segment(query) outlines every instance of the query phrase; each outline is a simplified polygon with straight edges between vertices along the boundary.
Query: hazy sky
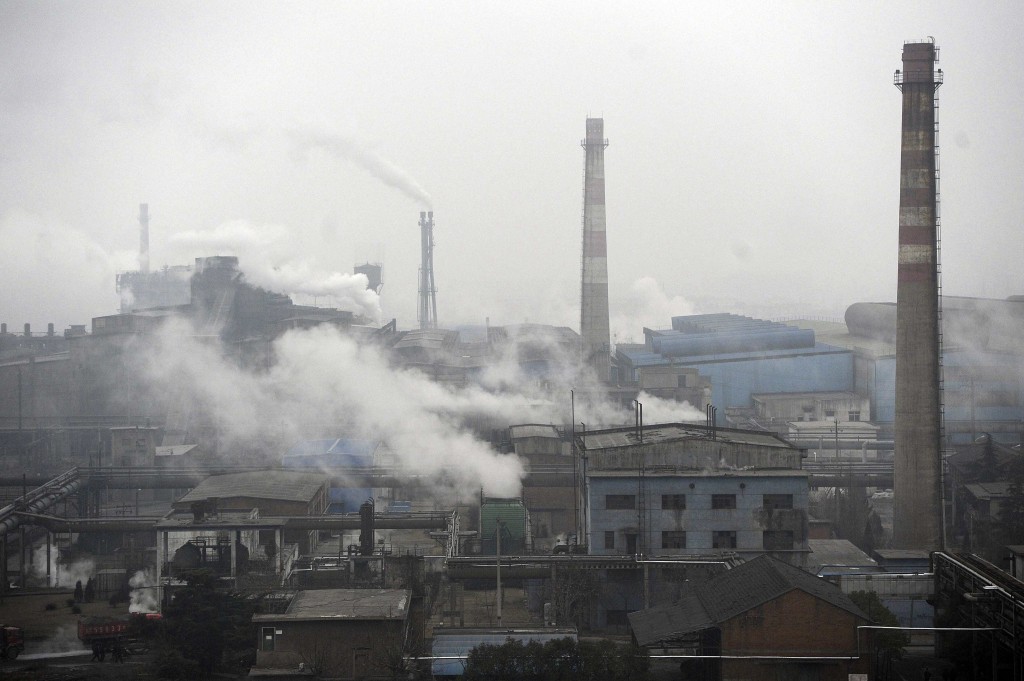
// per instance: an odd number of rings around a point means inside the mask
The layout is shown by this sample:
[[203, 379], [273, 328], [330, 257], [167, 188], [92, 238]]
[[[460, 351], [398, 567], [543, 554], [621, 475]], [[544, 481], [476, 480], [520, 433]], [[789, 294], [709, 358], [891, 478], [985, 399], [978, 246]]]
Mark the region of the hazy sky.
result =
[[670, 312], [744, 312], [776, 317], [806, 313], [839, 317], [852, 301], [896, 299], [900, 96], [892, 82], [904, 40], [935, 36], [946, 81], [940, 90], [943, 285], [947, 294], [995, 297], [1024, 293], [1024, 184], [1024, 51], [1024, 7], [1018, 2], [481, 3], [477, 2], [0, 2], [0, 319], [15, 329], [79, 323], [117, 310], [113, 273], [136, 266], [139, 202], [150, 203], [152, 264], [184, 264], [203, 254], [174, 234], [233, 233], [288, 235], [257, 243], [279, 263], [301, 263], [300, 271], [350, 272], [356, 262], [384, 262], [383, 312], [404, 327], [415, 325], [420, 210], [427, 194], [435, 210], [438, 307], [441, 324], [533, 321], [578, 326], [584, 122], [588, 115], [605, 118], [610, 291], [619, 337], [648, 325], [666, 326]]

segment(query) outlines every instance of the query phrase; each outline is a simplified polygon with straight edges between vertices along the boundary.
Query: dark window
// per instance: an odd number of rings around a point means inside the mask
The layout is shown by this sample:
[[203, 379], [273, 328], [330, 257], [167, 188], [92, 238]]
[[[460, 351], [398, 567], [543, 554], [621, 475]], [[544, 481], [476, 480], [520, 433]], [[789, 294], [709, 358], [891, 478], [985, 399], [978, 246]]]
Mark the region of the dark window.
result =
[[763, 546], [765, 551], [780, 550], [792, 550], [794, 547], [794, 532], [787, 530], [774, 530], [770, 531], [764, 531], [763, 536]]
[[606, 496], [606, 510], [630, 510], [636, 508], [636, 499], [635, 495], [621, 495], [611, 494]]
[[662, 549], [681, 549], [686, 548], [686, 531], [662, 531]]
[[736, 495], [732, 494], [712, 494], [712, 509], [736, 509]]
[[712, 538], [713, 548], [718, 549], [735, 549], [737, 545], [736, 535], [736, 531], [714, 531], [712, 534]]
[[860, 421], [860, 415], [861, 415], [860, 411], [848, 411], [848, 420], [852, 422], [855, 421]]
[[661, 509], [686, 510], [686, 494], [669, 494], [661, 496]]
[[275, 647], [275, 627], [261, 627], [261, 650], [267, 652], [273, 652]]
[[633, 533], [627, 533], [625, 537], [627, 546], [626, 548], [626, 552], [629, 556], [637, 553], [637, 534]]
[[614, 531], [604, 531], [604, 549], [615, 549], [615, 535]]
[[763, 497], [763, 506], [766, 510], [785, 509], [793, 509], [793, 494], [765, 494]]

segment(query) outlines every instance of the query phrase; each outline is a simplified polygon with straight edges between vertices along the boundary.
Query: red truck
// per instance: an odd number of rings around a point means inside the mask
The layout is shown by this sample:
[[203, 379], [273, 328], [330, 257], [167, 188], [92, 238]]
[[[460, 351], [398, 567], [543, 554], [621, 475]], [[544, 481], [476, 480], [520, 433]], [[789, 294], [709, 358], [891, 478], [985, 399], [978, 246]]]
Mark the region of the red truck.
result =
[[24, 637], [22, 628], [12, 626], [0, 625], [0, 658], [7, 659], [15, 659], [24, 649]]
[[115, 658], [125, 651], [137, 647], [137, 642], [134, 638], [134, 626], [141, 620], [162, 619], [160, 613], [133, 613], [125, 617], [102, 617], [98, 616], [81, 618], [78, 623], [78, 637], [86, 647], [91, 647], [95, 655], [102, 661], [107, 652], [115, 653]]

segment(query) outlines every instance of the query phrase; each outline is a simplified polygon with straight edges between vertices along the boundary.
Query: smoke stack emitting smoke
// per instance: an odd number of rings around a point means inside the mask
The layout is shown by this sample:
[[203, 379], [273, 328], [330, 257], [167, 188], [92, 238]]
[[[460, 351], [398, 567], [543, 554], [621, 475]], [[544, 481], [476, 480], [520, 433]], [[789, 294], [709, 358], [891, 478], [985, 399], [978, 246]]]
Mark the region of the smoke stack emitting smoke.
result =
[[310, 130], [295, 130], [290, 133], [291, 140], [299, 151], [306, 152], [316, 149], [321, 150], [336, 158], [349, 161], [362, 168], [387, 185], [397, 189], [426, 209], [431, 210], [433, 206], [431, 197], [416, 180], [401, 168], [360, 143], [350, 136]]

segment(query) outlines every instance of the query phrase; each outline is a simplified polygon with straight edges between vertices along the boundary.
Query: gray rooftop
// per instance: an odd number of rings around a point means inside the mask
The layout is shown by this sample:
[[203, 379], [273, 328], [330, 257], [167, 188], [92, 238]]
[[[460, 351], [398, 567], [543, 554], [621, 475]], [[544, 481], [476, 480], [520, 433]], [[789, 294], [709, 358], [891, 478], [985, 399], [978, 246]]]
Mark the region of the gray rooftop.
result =
[[[643, 444], [655, 444], [693, 440], [710, 440], [708, 427], [698, 425], [677, 423], [647, 426], [643, 427]], [[577, 433], [588, 451], [632, 447], [641, 443], [634, 428], [621, 428]], [[738, 429], [715, 428], [716, 441], [726, 443], [747, 444], [788, 449], [798, 449], [773, 433]]]
[[642, 646], [675, 639], [727, 621], [754, 608], [771, 601], [793, 590], [800, 590], [866, 621], [870, 620], [838, 587], [823, 579], [768, 555], [762, 555], [757, 558], [711, 578], [699, 590], [686, 595], [677, 604], [644, 610], [629, 614], [629, 620], [638, 643]]
[[308, 502], [328, 483], [325, 475], [305, 472], [274, 470], [265, 470], [217, 475], [206, 478], [175, 504], [185, 504], [212, 498], [225, 499], [240, 497]]
[[297, 593], [284, 614], [253, 615], [253, 622], [362, 620], [404, 620], [408, 615], [411, 591], [396, 589], [321, 589], [301, 591]]

